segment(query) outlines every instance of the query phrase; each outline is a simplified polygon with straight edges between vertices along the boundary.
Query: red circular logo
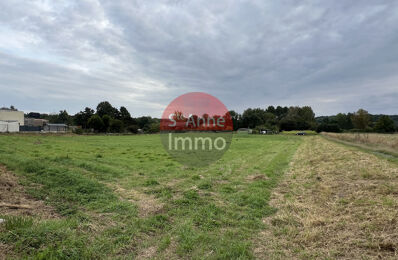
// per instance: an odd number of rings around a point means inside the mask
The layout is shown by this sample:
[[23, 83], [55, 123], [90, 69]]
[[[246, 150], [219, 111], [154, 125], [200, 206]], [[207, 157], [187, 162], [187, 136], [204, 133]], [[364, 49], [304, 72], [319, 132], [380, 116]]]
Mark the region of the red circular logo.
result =
[[219, 159], [229, 147], [232, 139], [233, 124], [227, 108], [220, 100], [208, 94], [200, 92], [192, 92], [180, 96], [175, 99], [168, 105], [163, 114], [160, 123], [161, 137], [164, 147], [174, 159], [185, 165], [192, 166], [205, 166]]

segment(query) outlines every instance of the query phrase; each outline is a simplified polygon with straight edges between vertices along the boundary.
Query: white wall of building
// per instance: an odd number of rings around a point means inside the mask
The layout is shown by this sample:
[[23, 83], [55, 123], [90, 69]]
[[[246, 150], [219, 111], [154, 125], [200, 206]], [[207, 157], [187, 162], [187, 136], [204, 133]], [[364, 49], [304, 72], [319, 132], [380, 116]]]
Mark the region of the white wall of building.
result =
[[22, 127], [24, 124], [24, 115], [23, 111], [6, 110], [0, 109], [0, 121], [17, 121]]
[[15, 132], [19, 132], [19, 123], [17, 122], [12, 122], [0, 121], [0, 133], [4, 133], [7, 132], [11, 133]]

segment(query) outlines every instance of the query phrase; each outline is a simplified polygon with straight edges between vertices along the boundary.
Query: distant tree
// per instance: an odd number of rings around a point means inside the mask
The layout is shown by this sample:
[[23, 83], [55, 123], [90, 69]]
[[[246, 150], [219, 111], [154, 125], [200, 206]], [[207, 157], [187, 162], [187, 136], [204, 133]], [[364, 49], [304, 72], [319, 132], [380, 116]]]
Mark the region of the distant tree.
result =
[[85, 129], [88, 128], [88, 121], [94, 114], [94, 110], [88, 107], [86, 107], [84, 111], [80, 111], [79, 113], [75, 114], [74, 119], [74, 123], [81, 126]]
[[97, 113], [101, 118], [105, 115], [107, 115], [111, 117], [112, 118], [119, 119], [120, 117], [120, 115], [118, 109], [114, 107], [107, 101], [102, 101], [104, 102], [100, 102], [97, 106]]
[[230, 109], [229, 114], [231, 118], [234, 130], [236, 130], [240, 128], [241, 124], [241, 115], [234, 111], [235, 110], [231, 110]]
[[264, 109], [258, 108], [253, 109], [249, 108], [244, 111], [242, 115], [242, 122], [243, 126], [255, 129], [254, 128], [257, 126], [263, 125], [265, 124], [274, 125], [277, 123], [276, 116], [273, 114], [265, 111]]
[[160, 124], [157, 122], [153, 122], [153, 124], [152, 122], [146, 132], [149, 133], [158, 133], [160, 130]]
[[289, 110], [289, 108], [287, 107], [276, 106], [278, 107], [275, 110], [275, 115], [277, 116], [278, 120], [280, 120], [287, 115], [287, 114]]
[[276, 115], [276, 110], [274, 106], [268, 106], [268, 109], [267, 107], [266, 112], [271, 113], [275, 115]]
[[131, 133], [135, 133], [134, 134], [138, 133], [138, 126], [136, 125], [130, 125], [127, 127], [127, 131]]
[[316, 131], [319, 133], [320, 132], [333, 132], [337, 133], [341, 132], [341, 130], [337, 123], [322, 123], [317, 127]]
[[358, 111], [351, 116], [351, 118], [354, 128], [364, 130], [369, 126], [370, 118], [369, 114], [366, 110], [362, 109], [359, 109]]
[[112, 119], [110, 123], [110, 128], [109, 126], [110, 132], [115, 133], [119, 133], [123, 132], [123, 121], [122, 121], [118, 119]]
[[93, 129], [97, 132], [101, 132], [104, 128], [104, 124], [100, 116], [96, 114], [92, 116], [91, 117], [88, 121], [88, 127]]
[[102, 118], [103, 123], [103, 127], [102, 131], [104, 132], [108, 132], [110, 127], [110, 124], [112, 119], [109, 115], [105, 114]]
[[144, 130], [144, 131], [148, 129], [149, 129], [150, 125], [153, 121], [151, 117], [147, 116], [142, 116], [144, 117], [140, 117], [136, 119], [137, 121], [138, 126], [139, 128]]
[[386, 115], [382, 115], [376, 123], [375, 126], [375, 130], [378, 132], [383, 133], [394, 132], [395, 130], [394, 122], [390, 117]]
[[352, 114], [349, 113], [349, 114], [340, 113], [336, 115], [336, 122], [340, 129], [346, 129], [344, 130], [352, 129], [353, 127], [353, 125], [351, 119]]
[[316, 126], [315, 115], [311, 107], [307, 106], [305, 106], [301, 108], [299, 107], [290, 107], [285, 117], [281, 119], [280, 124], [280, 129], [283, 130], [303, 130], [314, 129], [315, 131]]
[[11, 110], [18, 110], [16, 109], [15, 108], [12, 104], [10, 107]]
[[72, 119], [69, 115], [66, 110], [62, 110], [58, 113], [60, 114], [53, 114], [48, 116], [48, 120], [51, 122], [49, 123], [69, 124], [72, 124]]
[[127, 126], [134, 124], [136, 124], [135, 120], [131, 117], [131, 115], [127, 109], [123, 106], [121, 107], [120, 108], [120, 120], [122, 120], [124, 125]]

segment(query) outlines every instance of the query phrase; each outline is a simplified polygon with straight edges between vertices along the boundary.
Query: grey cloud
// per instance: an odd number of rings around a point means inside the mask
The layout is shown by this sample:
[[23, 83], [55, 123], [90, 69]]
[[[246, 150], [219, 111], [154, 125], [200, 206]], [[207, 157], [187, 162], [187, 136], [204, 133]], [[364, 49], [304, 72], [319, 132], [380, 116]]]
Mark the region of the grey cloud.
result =
[[[66, 6], [52, 1], [29, 2], [1, 1], [0, 6], [0, 33], [2, 28], [18, 33], [24, 33], [23, 37], [35, 37], [35, 41], [26, 40], [21, 49], [0, 45], [0, 53], [10, 53], [1, 55], [0, 68], [2, 103], [8, 100], [17, 106], [46, 111], [66, 108], [75, 113], [87, 104], [95, 105], [101, 98], [112, 101], [117, 105], [127, 105], [134, 114], [149, 114], [159, 116], [162, 107], [178, 95], [191, 91], [203, 91], [217, 96], [230, 108], [240, 111], [248, 107], [275, 105], [311, 105], [318, 115], [352, 111], [362, 106], [375, 113], [398, 113], [394, 100], [388, 97], [396, 96], [397, 91], [395, 74], [398, 66], [398, 26], [398, 5], [396, 1], [281, 1], [134, 1], [89, 0], [69, 2]], [[23, 93], [39, 93], [41, 97], [48, 95], [58, 101], [39, 102], [39, 98], [32, 94], [28, 102]]]

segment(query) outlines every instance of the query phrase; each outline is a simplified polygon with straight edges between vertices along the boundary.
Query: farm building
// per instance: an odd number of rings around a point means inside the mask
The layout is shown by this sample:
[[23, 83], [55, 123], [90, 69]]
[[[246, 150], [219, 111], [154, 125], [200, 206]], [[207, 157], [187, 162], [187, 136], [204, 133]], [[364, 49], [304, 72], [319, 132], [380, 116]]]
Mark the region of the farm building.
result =
[[48, 124], [49, 121], [44, 119], [29, 118], [25, 118], [25, 125], [27, 126], [42, 127], [47, 124]]
[[18, 122], [16, 121], [13, 122], [9, 121], [0, 121], [0, 133], [6, 133], [19, 132], [19, 127], [20, 127]]
[[19, 111], [15, 109], [4, 108], [0, 108], [0, 121], [11, 122], [18, 122], [20, 127], [24, 125], [24, 115], [23, 111]]
[[64, 133], [68, 131], [68, 126], [65, 124], [46, 124], [43, 128], [44, 131], [47, 132], [60, 133]]
[[252, 129], [248, 128], [239, 128], [237, 131], [238, 134], [252, 134]]

